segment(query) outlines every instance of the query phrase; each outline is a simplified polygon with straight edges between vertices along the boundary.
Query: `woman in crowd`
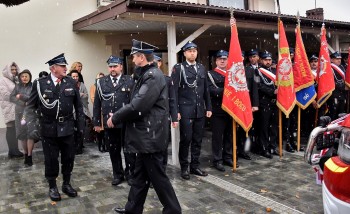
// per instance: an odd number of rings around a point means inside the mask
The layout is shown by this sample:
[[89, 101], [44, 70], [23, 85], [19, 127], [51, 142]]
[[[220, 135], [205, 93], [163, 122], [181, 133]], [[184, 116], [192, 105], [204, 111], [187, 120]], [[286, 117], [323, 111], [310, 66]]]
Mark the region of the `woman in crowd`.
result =
[[[96, 132], [96, 136], [98, 144], [98, 148], [100, 152], [106, 152], [107, 150], [106, 146], [104, 142], [104, 136], [103, 123], [101, 120], [101, 126], [102, 128], [100, 132]], [[94, 103], [96, 87], [96, 81], [95, 82], [90, 88], [90, 100], [93, 105]], [[98, 79], [105, 76], [104, 73], [101, 72], [96, 75], [96, 80]]]
[[84, 83], [83, 77], [81, 73], [83, 66], [81, 62], [74, 62], [71, 67], [70, 70], [70, 72], [74, 70], [78, 71], [79, 78], [79, 82], [83, 82]]
[[27, 132], [27, 124], [26, 126], [24, 115], [23, 115], [25, 107], [30, 95], [32, 84], [31, 80], [32, 78], [30, 70], [25, 69], [18, 75], [19, 79], [19, 83], [15, 87], [10, 96], [10, 101], [16, 104], [15, 109], [15, 121], [16, 133], [16, 137], [21, 143], [24, 151], [25, 159], [24, 164], [28, 166], [33, 166], [32, 157], [32, 153], [34, 146], [34, 140], [28, 139]]
[[9, 148], [8, 157], [11, 158], [19, 157], [23, 157], [23, 153], [19, 151], [18, 146], [18, 142], [16, 138], [15, 119], [15, 104], [10, 101], [10, 95], [12, 91], [13, 91], [15, 87], [17, 76], [19, 69], [18, 65], [14, 62], [12, 62], [3, 69], [3, 78], [0, 79], [0, 105], [2, 110], [4, 121], [6, 125], [6, 140]]
[[80, 134], [80, 133], [76, 134], [78, 135], [76, 140], [77, 148], [76, 154], [82, 154], [83, 152], [83, 143], [85, 139], [85, 137], [84, 136], [88, 134], [89, 129], [87, 126], [91, 120], [91, 117], [88, 106], [88, 99], [89, 97], [88, 92], [84, 84], [84, 83], [79, 81], [79, 72], [76, 70], [71, 70], [69, 74], [77, 83], [77, 87], [79, 88], [80, 96], [83, 107], [83, 109], [85, 117], [85, 126], [84, 133]]

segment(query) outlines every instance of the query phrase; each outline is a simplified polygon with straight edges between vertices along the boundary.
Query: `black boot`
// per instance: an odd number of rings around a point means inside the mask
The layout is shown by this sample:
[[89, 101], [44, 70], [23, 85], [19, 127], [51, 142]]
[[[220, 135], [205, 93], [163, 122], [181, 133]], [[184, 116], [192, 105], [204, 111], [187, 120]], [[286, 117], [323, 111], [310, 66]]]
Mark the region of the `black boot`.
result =
[[[292, 153], [296, 152], [295, 151], [295, 147], [294, 149], [291, 142], [293, 141], [287, 140], [286, 143], [286, 151]], [[293, 143], [295, 146], [294, 142]]]
[[103, 142], [98, 141], [98, 150], [101, 152], [105, 152], [103, 150], [102, 143]]
[[25, 154], [24, 163], [24, 165], [27, 165], [28, 161], [28, 156], [29, 155]]
[[66, 194], [70, 197], [76, 197], [77, 195], [77, 191], [71, 186], [70, 181], [70, 177], [72, 176], [68, 175], [63, 175], [62, 193], [63, 191]]
[[55, 179], [50, 179], [49, 181], [48, 179], [49, 185], [49, 196], [52, 201], [60, 201], [61, 199], [60, 193], [59, 192], [57, 188], [56, 181]]
[[27, 164], [25, 165], [30, 166], [34, 165], [33, 164], [32, 160], [32, 156], [27, 156]]

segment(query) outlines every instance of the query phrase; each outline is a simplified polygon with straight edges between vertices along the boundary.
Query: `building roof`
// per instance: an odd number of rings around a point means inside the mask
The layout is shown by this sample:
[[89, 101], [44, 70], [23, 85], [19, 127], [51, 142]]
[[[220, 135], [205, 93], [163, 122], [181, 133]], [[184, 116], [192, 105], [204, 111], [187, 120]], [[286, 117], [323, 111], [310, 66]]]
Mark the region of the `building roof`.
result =
[[28, 1], [30, 0], [0, 0], [0, 4], [3, 4], [7, 6], [7, 7], [12, 6], [19, 5]]
[[[193, 24], [199, 26], [205, 24], [225, 26], [229, 24], [230, 12], [229, 8], [225, 7], [192, 3], [186, 3], [178, 1], [160, 0], [116, 0], [116, 1], [89, 14], [73, 22], [73, 31], [91, 30], [112, 31], [138, 31], [147, 29], [148, 31], [157, 30], [166, 30], [166, 22], [173, 21], [179, 23], [183, 23], [183, 28], [189, 27], [185, 24]], [[246, 24], [241, 23], [251, 23], [250, 27], [254, 27], [268, 29], [277, 29], [277, 21], [279, 17], [281, 18], [286, 26], [291, 25], [295, 29], [296, 20], [296, 16], [273, 13], [269, 12], [235, 9], [234, 15], [238, 22], [238, 27], [244, 27]], [[304, 17], [300, 17], [302, 27], [304, 31], [318, 32], [324, 22], [328, 30], [335, 31], [340, 34], [347, 34], [350, 29], [350, 23], [346, 22], [330, 20], [320, 20]]]

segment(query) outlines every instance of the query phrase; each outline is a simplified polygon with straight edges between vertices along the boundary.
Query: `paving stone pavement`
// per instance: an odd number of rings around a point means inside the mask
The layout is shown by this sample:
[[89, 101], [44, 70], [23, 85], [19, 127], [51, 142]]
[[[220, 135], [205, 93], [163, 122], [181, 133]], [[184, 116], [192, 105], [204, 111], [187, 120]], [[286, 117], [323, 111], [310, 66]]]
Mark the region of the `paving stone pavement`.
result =
[[[226, 166], [226, 172], [220, 172], [211, 167], [210, 158], [210, 140], [204, 140], [201, 158], [201, 167], [209, 173], [209, 177], [198, 177], [192, 175], [189, 181], [182, 180], [179, 175], [181, 171], [176, 167], [170, 165], [166, 171], [175, 190], [184, 214], [212, 213], [210, 214], [251, 213], [323, 213], [321, 186], [315, 184], [315, 178], [312, 168], [302, 161], [302, 153], [294, 154], [285, 154], [281, 160], [276, 156], [271, 160], [252, 154], [252, 161], [239, 160], [240, 166], [236, 173], [232, 173], [230, 168]], [[108, 153], [99, 153], [96, 144], [91, 143], [86, 145], [84, 154], [76, 156], [74, 169], [72, 177], [72, 184], [78, 191], [78, 197], [70, 198], [61, 192], [62, 201], [53, 204], [48, 196], [48, 186], [44, 176], [43, 152], [39, 149], [36, 150], [33, 157], [34, 166], [24, 168], [23, 159], [8, 159], [5, 153], [0, 156], [0, 213], [114, 213], [113, 207], [126, 205], [129, 188], [126, 182], [116, 187], [111, 186], [111, 166]], [[161, 213], [162, 206], [154, 190], [150, 188], [145, 205], [144, 213], [151, 214]], [[62, 184], [61, 175], [58, 179], [58, 187]], [[271, 212], [266, 211], [267, 207], [272, 208]], [[210, 138], [206, 134], [206, 139]]]

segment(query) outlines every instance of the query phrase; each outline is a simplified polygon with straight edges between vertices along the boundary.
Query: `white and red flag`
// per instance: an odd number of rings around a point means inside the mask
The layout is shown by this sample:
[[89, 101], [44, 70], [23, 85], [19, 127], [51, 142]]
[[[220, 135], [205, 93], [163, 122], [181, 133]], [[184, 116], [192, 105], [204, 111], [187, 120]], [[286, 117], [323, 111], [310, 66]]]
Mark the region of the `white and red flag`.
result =
[[325, 103], [332, 93], [335, 88], [334, 78], [329, 55], [327, 39], [326, 38], [326, 30], [324, 25], [323, 23], [321, 30], [321, 44], [320, 49], [318, 66], [317, 73], [317, 80], [318, 84], [317, 97], [317, 104], [318, 108], [322, 106], [323, 103]]
[[278, 57], [278, 61], [276, 75], [276, 84], [278, 88], [277, 95], [277, 105], [279, 108], [286, 116], [288, 118], [290, 113], [294, 107], [296, 102], [296, 95], [294, 87], [294, 81], [292, 63], [290, 57], [289, 45], [288, 44], [284, 28], [283, 23], [280, 19], [278, 25], [279, 36]]
[[241, 49], [238, 36], [236, 21], [233, 17], [230, 19], [231, 29], [231, 36], [229, 52], [227, 68], [227, 71], [225, 79], [224, 94], [223, 96], [222, 107], [227, 113], [231, 115], [236, 122], [247, 132], [248, 132], [252, 125], [253, 119], [251, 103], [245, 74], [245, 70], [241, 53]]

